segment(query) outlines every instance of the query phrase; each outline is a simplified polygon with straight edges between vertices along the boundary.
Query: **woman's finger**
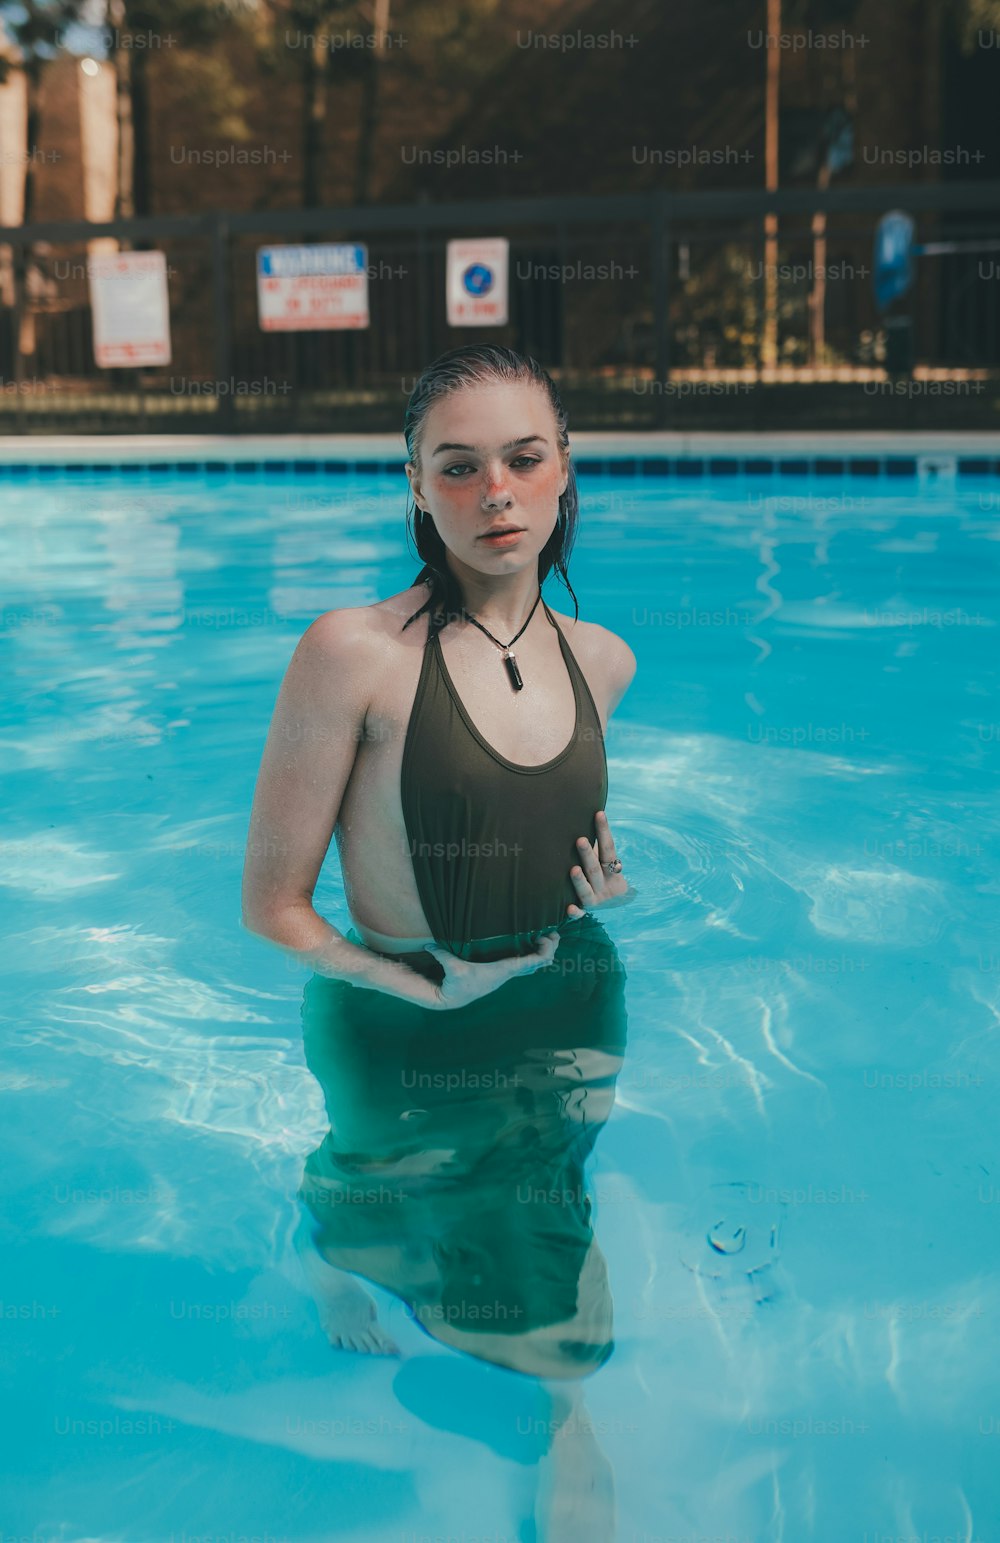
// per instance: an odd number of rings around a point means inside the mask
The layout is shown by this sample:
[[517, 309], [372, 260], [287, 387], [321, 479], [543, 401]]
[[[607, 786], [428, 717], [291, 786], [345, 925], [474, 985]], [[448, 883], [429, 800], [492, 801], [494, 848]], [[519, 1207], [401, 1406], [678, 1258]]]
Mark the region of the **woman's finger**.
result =
[[596, 889], [601, 883], [603, 876], [603, 872], [595, 849], [587, 839], [582, 837], [578, 839], [577, 848], [584, 873], [591, 886]]
[[603, 810], [597, 813], [595, 820], [597, 832], [597, 843], [599, 859], [601, 865], [618, 860], [613, 835], [606, 814]]

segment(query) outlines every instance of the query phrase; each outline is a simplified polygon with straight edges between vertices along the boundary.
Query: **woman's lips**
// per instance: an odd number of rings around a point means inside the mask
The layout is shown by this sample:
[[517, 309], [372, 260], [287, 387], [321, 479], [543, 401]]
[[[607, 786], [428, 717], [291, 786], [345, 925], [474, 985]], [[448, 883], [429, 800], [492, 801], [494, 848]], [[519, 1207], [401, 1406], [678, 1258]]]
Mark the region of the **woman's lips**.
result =
[[515, 530], [492, 535], [484, 535], [479, 538], [484, 544], [496, 548], [503, 548], [515, 544], [525, 532], [521, 530]]

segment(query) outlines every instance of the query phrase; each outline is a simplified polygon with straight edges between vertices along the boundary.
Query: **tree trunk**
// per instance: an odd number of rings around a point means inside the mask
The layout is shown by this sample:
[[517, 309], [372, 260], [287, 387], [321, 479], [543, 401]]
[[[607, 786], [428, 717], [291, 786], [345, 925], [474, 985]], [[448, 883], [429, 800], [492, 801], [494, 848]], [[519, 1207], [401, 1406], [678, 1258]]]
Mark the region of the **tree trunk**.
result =
[[30, 224], [33, 218], [35, 198], [35, 162], [38, 151], [38, 138], [40, 123], [40, 76], [37, 68], [28, 68], [25, 72], [26, 112], [26, 154], [23, 193], [23, 224]]
[[142, 50], [136, 50], [131, 61], [131, 110], [130, 114], [133, 148], [133, 213], [139, 217], [151, 214], [149, 97], [147, 54]]
[[[772, 40], [766, 48], [765, 149], [765, 185], [767, 191], [776, 191], [779, 184], [779, 72], [780, 50], [778, 43], [781, 27], [781, 0], [767, 0], [767, 38]], [[774, 369], [778, 359], [778, 222], [776, 213], [767, 213], [765, 218], [764, 267], [764, 313], [760, 356], [763, 369]]]
[[[326, 111], [326, 72], [328, 57], [328, 46], [324, 31], [317, 31], [305, 52], [303, 90], [303, 130], [302, 153], [303, 158], [302, 199], [304, 208], [317, 207], [321, 202], [321, 169]], [[326, 18], [319, 17], [314, 25], [321, 28], [326, 25]]]
[[[35, 319], [28, 287], [28, 276], [31, 265], [31, 251], [25, 244], [19, 244], [13, 248], [13, 275], [15, 304], [14, 333], [15, 355], [15, 381], [23, 380], [24, 360], [36, 353]], [[26, 112], [26, 152], [23, 191], [23, 225], [30, 224], [34, 214], [35, 196], [35, 170], [40, 122], [40, 64], [33, 64], [25, 69]]]
[[[808, 304], [809, 318], [809, 363], [814, 366], [822, 364], [825, 351], [825, 316], [827, 252], [827, 217], [825, 212], [815, 212], [812, 221], [812, 232], [813, 236], [812, 283]], [[816, 183], [819, 189], [825, 190], [829, 187], [831, 178], [828, 160], [823, 160]]]
[[384, 57], [385, 39], [389, 27], [391, 0], [376, 0], [374, 18], [375, 40], [369, 69], [364, 80], [358, 148], [355, 195], [355, 203], [359, 206], [368, 202], [371, 190], [372, 154], [377, 127], [377, 119], [380, 67]]
[[134, 149], [131, 104], [131, 50], [120, 45], [120, 38], [126, 29], [126, 14], [124, 0], [107, 0], [107, 24], [113, 39], [109, 52], [115, 73], [116, 85], [117, 151], [117, 169], [114, 213], [116, 218], [128, 218], [134, 214], [134, 191], [133, 187]]

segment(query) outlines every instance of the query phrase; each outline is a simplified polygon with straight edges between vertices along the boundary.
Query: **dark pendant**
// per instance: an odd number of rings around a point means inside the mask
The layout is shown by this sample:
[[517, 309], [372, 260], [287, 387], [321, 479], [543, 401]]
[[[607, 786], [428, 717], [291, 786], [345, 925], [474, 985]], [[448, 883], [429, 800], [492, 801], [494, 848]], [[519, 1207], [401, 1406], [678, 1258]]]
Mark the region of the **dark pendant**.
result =
[[519, 692], [523, 687], [523, 681], [517, 666], [514, 655], [508, 652], [504, 653], [503, 660], [509, 676], [513, 689]]

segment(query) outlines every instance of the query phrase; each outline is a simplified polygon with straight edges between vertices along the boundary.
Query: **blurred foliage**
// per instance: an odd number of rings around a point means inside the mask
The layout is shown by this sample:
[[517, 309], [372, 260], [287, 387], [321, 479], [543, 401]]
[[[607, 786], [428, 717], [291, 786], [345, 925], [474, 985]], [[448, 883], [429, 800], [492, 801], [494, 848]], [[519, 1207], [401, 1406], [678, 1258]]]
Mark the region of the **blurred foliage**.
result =
[[706, 366], [729, 368], [754, 366], [758, 363], [762, 292], [760, 283], [752, 278], [746, 246], [730, 243], [693, 256], [689, 276], [676, 303], [683, 306], [684, 323], [674, 329], [673, 363], [679, 367]]
[[[735, 242], [711, 247], [692, 247], [688, 277], [677, 282], [671, 309], [671, 361], [677, 367], [753, 368], [760, 364], [760, 337], [764, 303], [764, 283], [761, 248]], [[818, 359], [810, 358], [809, 327], [812, 248], [799, 242], [780, 245], [779, 254], [780, 278], [778, 289], [778, 363], [786, 364], [863, 362], [861, 344], [837, 347], [828, 334], [834, 331], [841, 342], [855, 334], [849, 324], [829, 328]], [[842, 257], [827, 257], [829, 271], [860, 264], [857, 252], [846, 251]]]
[[[964, 50], [970, 52], [977, 47], [980, 32], [1000, 32], [1000, 0], [936, 0], [941, 10], [953, 23]], [[784, 24], [817, 30], [846, 26], [856, 19], [862, 0], [783, 0], [782, 12]]]
[[963, 49], [967, 52], [972, 52], [978, 45], [979, 32], [1000, 33], [1000, 0], [952, 0], [952, 8], [957, 14], [957, 28]]
[[158, 62], [158, 77], [176, 113], [187, 114], [198, 124], [199, 135], [243, 144], [255, 137], [246, 115], [253, 104], [253, 92], [233, 66], [231, 60], [216, 53], [183, 52], [170, 50]]
[[55, 58], [61, 47], [64, 31], [80, 20], [86, 0], [26, 0], [19, 3], [0, 5], [0, 14], [5, 32], [14, 45], [14, 57], [0, 53], [0, 81], [5, 80], [12, 69], [19, 66], [37, 82], [46, 64]]

